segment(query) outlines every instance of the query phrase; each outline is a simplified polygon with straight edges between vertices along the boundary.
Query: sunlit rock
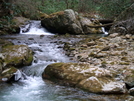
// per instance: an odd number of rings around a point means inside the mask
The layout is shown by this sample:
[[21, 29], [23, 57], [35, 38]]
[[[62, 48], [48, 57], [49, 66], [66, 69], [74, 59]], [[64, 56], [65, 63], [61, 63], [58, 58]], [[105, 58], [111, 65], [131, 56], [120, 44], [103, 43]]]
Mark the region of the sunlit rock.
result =
[[90, 64], [74, 63], [53, 63], [55, 64], [48, 65], [44, 71], [42, 75], [43, 79], [47, 79], [51, 80], [60, 84], [66, 85], [70, 85], [73, 86], [78, 87], [87, 91], [97, 93], [124, 93], [126, 92], [125, 83], [117, 81], [116, 81], [114, 77], [115, 77], [116, 73], [112, 71], [106, 69], [93, 66], [88, 65]]

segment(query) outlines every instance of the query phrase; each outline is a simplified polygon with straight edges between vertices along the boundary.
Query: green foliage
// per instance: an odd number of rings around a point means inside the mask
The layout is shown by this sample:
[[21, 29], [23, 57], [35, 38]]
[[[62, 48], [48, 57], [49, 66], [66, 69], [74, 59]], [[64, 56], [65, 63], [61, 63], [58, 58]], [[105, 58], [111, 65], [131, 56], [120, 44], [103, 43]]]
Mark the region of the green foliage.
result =
[[78, 12], [86, 13], [90, 13], [91, 14], [97, 12], [98, 14], [98, 12], [103, 16], [106, 18], [112, 18], [116, 17], [124, 10], [132, 4], [132, 0], [43, 0], [43, 3], [40, 1], [39, 9], [40, 11], [48, 14], [63, 10], [68, 9], [72, 9]]
[[[89, 12], [94, 12], [98, 11], [106, 17], [112, 17], [116, 16], [121, 13], [124, 9], [131, 5], [131, 1], [133, 0], [15, 0], [15, 2], [4, 2], [3, 4], [5, 9], [8, 10], [12, 11], [13, 12], [8, 15], [3, 16], [2, 19], [5, 19], [5, 21], [0, 23], [7, 23], [8, 21], [8, 24], [11, 23], [11, 19], [15, 16], [19, 16], [21, 15], [32, 19], [37, 18], [38, 14], [37, 11], [40, 10], [40, 11], [48, 14], [63, 10], [67, 9], [68, 8], [74, 9], [75, 11], [82, 12], [91, 13]], [[2, 26], [1, 24], [0, 27]]]
[[116, 17], [123, 11], [133, 3], [131, 1], [133, 0], [101, 0], [104, 2], [102, 2], [100, 7], [99, 10], [104, 16], [108, 18], [112, 18]]
[[11, 16], [17, 16], [21, 15], [25, 17], [27, 17], [33, 19], [38, 18], [38, 14], [37, 11], [40, 11], [48, 14], [63, 10], [68, 9], [72, 9], [78, 12], [86, 13], [99, 12], [104, 16], [107, 17], [112, 17], [116, 16], [122, 12], [125, 9], [129, 6], [131, 5], [133, 0], [10, 0], [13, 2], [4, 2], [5, 7], [6, 9], [10, 9], [10, 11], [13, 11], [13, 15]]
[[52, 0], [48, 0], [46, 1], [41, 5], [39, 5], [39, 9], [40, 11], [48, 14], [53, 13], [59, 11], [67, 9], [66, 8], [65, 3], [63, 1], [59, 2], [55, 2]]
[[16, 1], [12, 3], [15, 7], [13, 8], [16, 8], [12, 11], [14, 11], [14, 15], [15, 13], [18, 17], [20, 15], [25, 17], [33, 19], [37, 19], [38, 13], [37, 14], [38, 8], [38, 4], [37, 0], [16, 0]]
[[5, 29], [6, 27], [12, 25], [10, 24], [14, 24], [12, 21], [12, 16], [6, 15], [8, 16], [3, 16], [0, 20], [0, 29]]
[[79, 12], [88, 12], [95, 11], [96, 7], [96, 5], [93, 1], [89, 0], [81, 0], [83, 1], [79, 0], [46, 0], [40, 5], [39, 6], [39, 10], [43, 12], [48, 14], [63, 10], [68, 9], [72, 9]]
[[37, 3], [36, 5], [37, 0], [36, 1], [34, 0], [13, 0], [7, 1], [3, 0], [1, 5], [0, 6], [4, 12], [2, 13], [4, 13], [3, 16], [0, 17], [0, 31], [1, 29], [0, 33], [2, 31], [6, 32], [10, 31], [8, 32], [16, 32], [16, 28], [14, 28], [15, 23], [11, 20], [15, 17], [13, 16], [22, 16], [27, 17], [32, 19], [36, 19], [39, 17], [37, 17], [38, 15], [37, 10], [38, 12], [37, 7], [38, 9]]

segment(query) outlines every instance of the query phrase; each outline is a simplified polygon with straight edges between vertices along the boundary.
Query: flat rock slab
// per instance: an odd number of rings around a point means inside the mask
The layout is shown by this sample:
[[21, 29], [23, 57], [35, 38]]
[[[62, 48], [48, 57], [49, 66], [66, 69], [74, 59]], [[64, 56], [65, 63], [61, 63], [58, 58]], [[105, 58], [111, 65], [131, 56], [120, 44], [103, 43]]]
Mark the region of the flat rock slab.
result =
[[125, 83], [121, 82], [115, 80], [116, 73], [112, 71], [102, 68], [90, 66], [89, 64], [79, 63], [53, 63], [55, 64], [48, 65], [44, 71], [42, 75], [43, 79], [47, 79], [51, 80], [60, 84], [74, 86], [85, 90], [90, 92], [97, 93], [126, 93], [126, 90]]

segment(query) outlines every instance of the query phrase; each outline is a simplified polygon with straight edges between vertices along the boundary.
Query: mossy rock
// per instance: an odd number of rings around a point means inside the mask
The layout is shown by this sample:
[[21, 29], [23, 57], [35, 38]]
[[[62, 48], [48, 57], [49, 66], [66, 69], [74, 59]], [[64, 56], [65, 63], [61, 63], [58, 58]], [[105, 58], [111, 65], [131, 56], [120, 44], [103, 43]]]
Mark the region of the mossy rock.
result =
[[6, 69], [1, 73], [0, 78], [1, 83], [3, 81], [7, 81], [11, 79], [11, 78], [15, 75], [13, 74], [17, 72], [17, 68], [13, 67], [11, 67]]
[[16, 26], [21, 27], [19, 26], [24, 25], [28, 20], [29, 22], [29, 19], [22, 17], [14, 17], [13, 22], [14, 22]]
[[128, 62], [121, 62], [118, 64], [123, 65], [130, 65], [130, 63]]
[[30, 65], [32, 63], [33, 57], [32, 51], [25, 45], [6, 45], [8, 46], [4, 46], [2, 50], [2, 54], [4, 54], [4, 64], [7, 66], [13, 66], [17, 67]]

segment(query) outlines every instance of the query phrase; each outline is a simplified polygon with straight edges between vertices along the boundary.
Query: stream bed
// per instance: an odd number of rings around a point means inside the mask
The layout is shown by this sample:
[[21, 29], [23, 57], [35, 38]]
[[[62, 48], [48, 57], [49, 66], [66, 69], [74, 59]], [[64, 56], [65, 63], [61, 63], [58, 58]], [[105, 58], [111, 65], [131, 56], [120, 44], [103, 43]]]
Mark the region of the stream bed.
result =
[[[81, 40], [81, 36], [68, 36], [70, 37], [63, 36], [55, 37], [56, 35], [47, 32], [43, 29], [40, 27], [35, 26], [36, 22], [33, 25], [31, 32], [24, 33], [13, 35], [2, 36], [1, 38], [11, 41], [15, 44], [22, 44], [27, 45], [33, 50], [34, 54], [34, 60], [31, 66], [27, 66], [20, 69], [21, 71], [25, 73], [27, 79], [23, 79], [17, 82], [10, 84], [8, 84], [4, 83], [0, 84], [0, 101], [126, 101], [123, 99], [125, 95], [121, 96], [121, 95], [114, 97], [116, 96], [110, 95], [100, 95], [86, 92], [79, 89], [70, 87], [62, 86], [55, 84], [50, 81], [46, 80], [44, 82], [41, 75], [47, 65], [58, 62], [77, 62], [70, 59], [70, 58], [66, 56], [64, 50], [60, 47], [63, 47], [61, 43], [59, 48], [58, 42], [70, 42], [72, 43]], [[40, 28], [40, 30], [39, 30], [35, 28]], [[33, 29], [35, 33], [33, 33]], [[41, 31], [44, 30], [44, 32]]]

